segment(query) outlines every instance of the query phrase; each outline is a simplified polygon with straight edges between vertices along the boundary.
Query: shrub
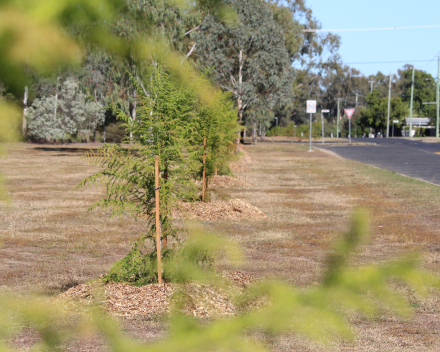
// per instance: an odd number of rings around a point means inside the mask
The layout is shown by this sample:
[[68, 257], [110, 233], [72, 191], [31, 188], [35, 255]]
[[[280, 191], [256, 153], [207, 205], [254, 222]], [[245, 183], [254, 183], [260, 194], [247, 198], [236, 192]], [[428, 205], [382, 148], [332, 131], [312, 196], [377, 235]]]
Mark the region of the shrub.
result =
[[82, 133], [87, 141], [99, 123], [102, 123], [104, 116], [103, 106], [99, 103], [86, 100], [86, 96], [81, 92], [77, 83], [71, 78], [67, 78], [62, 84], [59, 93], [55, 96], [49, 96], [35, 99], [32, 105], [28, 110], [27, 120], [27, 127], [31, 137], [40, 140], [64, 140], [70, 135], [75, 135]]
[[106, 126], [106, 142], [109, 143], [117, 143], [119, 144], [123, 142], [123, 141], [127, 136], [125, 128], [122, 123], [123, 122], [119, 121], [118, 122], [110, 124]]
[[146, 239], [153, 238], [156, 231], [155, 216], [155, 183], [154, 172], [155, 156], [159, 156], [160, 184], [160, 222], [162, 239], [166, 240], [168, 236], [176, 237], [177, 231], [172, 224], [171, 211], [177, 201], [193, 201], [199, 198], [200, 188], [194, 181], [200, 174], [204, 149], [200, 142], [204, 136], [208, 136], [208, 165], [211, 173], [216, 168], [224, 169], [230, 150], [232, 136], [236, 123], [232, 113], [232, 106], [228, 101], [228, 97], [219, 92], [212, 106], [205, 106], [198, 99], [194, 91], [184, 88], [172, 80], [167, 72], [159, 65], [152, 68], [149, 85], [142, 87], [133, 79], [139, 101], [137, 105], [136, 120], [119, 110], [117, 114], [127, 131], [132, 132], [124, 139], [131, 145], [106, 145], [96, 153], [89, 153], [87, 157], [104, 168], [102, 171], [85, 179], [79, 186], [97, 182], [105, 183], [107, 196], [93, 205], [111, 209], [116, 214], [128, 211], [137, 216], [142, 216], [148, 219], [149, 230], [141, 236], [125, 259], [115, 264], [108, 279], [145, 283], [154, 281], [152, 253], [139, 251]]

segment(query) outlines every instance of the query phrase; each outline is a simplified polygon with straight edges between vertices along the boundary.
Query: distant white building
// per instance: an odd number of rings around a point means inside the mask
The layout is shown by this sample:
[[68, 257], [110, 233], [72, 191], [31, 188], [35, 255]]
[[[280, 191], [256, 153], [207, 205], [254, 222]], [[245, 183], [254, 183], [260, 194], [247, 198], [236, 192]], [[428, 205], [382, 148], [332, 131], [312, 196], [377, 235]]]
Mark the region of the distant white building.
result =
[[[426, 129], [432, 130], [432, 132], [430, 130], [427, 135], [429, 135], [432, 133], [435, 135], [435, 127], [429, 125], [431, 120], [430, 118], [422, 117], [413, 117], [412, 120], [412, 127], [422, 127]], [[406, 117], [405, 119], [406, 123], [406, 127], [403, 127], [402, 132], [402, 136], [409, 136], [409, 130], [405, 130], [407, 128], [409, 129], [410, 122], [410, 118]], [[411, 132], [411, 137], [415, 136], [416, 131], [413, 129]]]
[[[412, 120], [412, 125], [416, 127], [426, 127], [428, 126], [430, 122], [430, 118], [422, 117], [413, 117]], [[410, 118], [408, 117], [409, 118], [405, 118], [406, 124], [408, 127], [410, 123]]]

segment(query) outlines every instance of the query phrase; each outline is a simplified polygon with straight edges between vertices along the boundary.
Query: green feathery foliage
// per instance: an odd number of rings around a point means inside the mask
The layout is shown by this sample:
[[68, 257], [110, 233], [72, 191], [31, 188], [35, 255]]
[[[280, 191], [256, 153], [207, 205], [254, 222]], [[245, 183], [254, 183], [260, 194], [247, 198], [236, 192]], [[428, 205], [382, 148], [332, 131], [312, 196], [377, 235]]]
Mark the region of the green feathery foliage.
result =
[[[221, 174], [229, 174], [230, 172], [228, 165], [229, 161], [236, 157], [233, 152], [236, 135], [239, 128], [237, 121], [235, 109], [233, 107], [232, 95], [218, 91], [213, 99], [213, 102], [209, 105], [199, 103], [197, 109], [197, 113], [192, 122], [197, 133], [192, 136], [192, 143], [199, 145], [203, 144], [203, 138], [207, 137], [206, 154], [206, 175], [208, 179], [217, 172]], [[201, 167], [200, 176], [202, 171]]]
[[231, 104], [223, 93], [218, 93], [215, 99], [216, 105], [206, 106], [199, 100], [195, 91], [187, 89], [173, 81], [169, 74], [159, 65], [152, 67], [150, 82], [146, 87], [133, 78], [133, 82], [137, 89], [138, 102], [135, 119], [118, 109], [117, 113], [129, 132], [126, 142], [130, 145], [106, 145], [96, 153], [90, 153], [85, 156], [103, 167], [102, 171], [85, 179], [78, 187], [91, 183], [102, 182], [106, 187], [106, 197], [93, 205], [112, 210], [113, 215], [128, 211], [149, 220], [150, 230], [142, 235], [128, 255], [114, 265], [107, 279], [114, 281], [127, 281], [141, 283], [155, 282], [157, 274], [154, 270], [155, 263], [151, 254], [147, 250], [144, 244], [146, 239], [153, 239], [156, 228], [155, 221], [155, 183], [154, 172], [155, 156], [159, 155], [160, 185], [160, 217], [162, 238], [177, 235], [172, 223], [171, 212], [177, 201], [193, 201], [199, 198], [200, 188], [194, 181], [200, 173], [203, 150], [203, 137], [208, 136], [208, 164], [212, 173], [215, 168], [222, 169], [231, 153], [231, 146], [236, 127], [235, 117]]
[[203, 136], [208, 138], [208, 156], [207, 161], [209, 173], [213, 173], [214, 169], [223, 169], [230, 158], [234, 135], [237, 127], [231, 102], [225, 94], [218, 92], [215, 98], [215, 104], [207, 106], [199, 101], [194, 91], [186, 89], [176, 84], [163, 68], [159, 66], [152, 68], [150, 83], [146, 89], [133, 79], [139, 100], [136, 121], [119, 109], [118, 116], [125, 124], [126, 129], [131, 132], [131, 137], [126, 137], [126, 142], [135, 144], [125, 145], [106, 145], [96, 153], [90, 153], [85, 156], [103, 167], [102, 171], [85, 179], [80, 186], [90, 183], [103, 182], [107, 188], [106, 197], [93, 205], [113, 209], [113, 215], [129, 210], [137, 216], [144, 216], [152, 220], [155, 214], [154, 181], [154, 156], [159, 155], [160, 182], [161, 218], [163, 233], [170, 227], [170, 213], [176, 201], [192, 201], [198, 198], [199, 187], [193, 182], [200, 170], [203, 151]]
[[[183, 283], [196, 281], [205, 284], [210, 283], [221, 284], [215, 270], [217, 258], [221, 255], [227, 254], [230, 260], [236, 263], [240, 263], [241, 259], [241, 253], [234, 244], [214, 234], [207, 233], [196, 227], [191, 227], [189, 236], [176, 248], [163, 251], [162, 263], [163, 267], [163, 271], [162, 276], [165, 281]], [[130, 283], [136, 286], [141, 286], [152, 283], [156, 283], [158, 275], [157, 270], [157, 261], [156, 252], [143, 252], [143, 243], [140, 239], [135, 245], [128, 255], [114, 264], [109, 273], [103, 278], [107, 281], [122, 282]]]

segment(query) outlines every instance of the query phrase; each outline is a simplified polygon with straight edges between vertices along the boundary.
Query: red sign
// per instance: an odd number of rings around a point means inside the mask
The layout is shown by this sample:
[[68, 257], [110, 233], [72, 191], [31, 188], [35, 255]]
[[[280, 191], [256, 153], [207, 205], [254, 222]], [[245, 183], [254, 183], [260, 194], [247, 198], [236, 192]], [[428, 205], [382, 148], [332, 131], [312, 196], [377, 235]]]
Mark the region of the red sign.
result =
[[352, 117], [355, 111], [355, 109], [344, 109], [345, 113], [349, 119]]

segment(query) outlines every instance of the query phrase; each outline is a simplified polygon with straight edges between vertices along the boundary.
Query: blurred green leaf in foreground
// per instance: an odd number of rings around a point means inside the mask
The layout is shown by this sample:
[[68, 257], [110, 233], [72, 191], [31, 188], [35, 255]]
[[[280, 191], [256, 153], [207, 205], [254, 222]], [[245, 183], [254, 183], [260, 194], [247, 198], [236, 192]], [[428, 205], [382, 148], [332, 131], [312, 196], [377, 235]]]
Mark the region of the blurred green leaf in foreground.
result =
[[[144, 344], [131, 340], [122, 334], [116, 323], [98, 310], [89, 308], [85, 314], [69, 313], [68, 304], [58, 305], [37, 300], [17, 300], [5, 298], [0, 299], [0, 341], [17, 334], [22, 326], [34, 326], [41, 338], [40, 347], [44, 350], [55, 351], [72, 339], [98, 332], [105, 337], [112, 351], [179, 351], [183, 352], [206, 351], [266, 351], [251, 334], [256, 331], [274, 336], [289, 332], [294, 332], [320, 342], [327, 343], [340, 338], [351, 339], [353, 334], [347, 319], [348, 314], [362, 314], [367, 317], [376, 317], [384, 313], [393, 313], [407, 319], [413, 312], [407, 299], [392, 288], [404, 284], [420, 295], [426, 294], [430, 288], [440, 288], [439, 278], [418, 268], [417, 260], [413, 257], [402, 258], [382, 265], [351, 266], [350, 262], [364, 239], [368, 227], [365, 214], [358, 212], [354, 217], [351, 229], [334, 247], [327, 261], [327, 266], [320, 284], [306, 289], [298, 289], [288, 284], [275, 281], [261, 281], [240, 295], [236, 303], [248, 308], [233, 317], [204, 323], [178, 313], [179, 309], [170, 317], [170, 334], [156, 343]], [[185, 281], [206, 278], [194, 264], [194, 258], [190, 255], [181, 255], [177, 266], [184, 269]], [[201, 236], [188, 240], [188, 254], [206, 244]], [[4, 345], [0, 351], [11, 351]], [[67, 321], [71, 322], [68, 329], [64, 326]]]

